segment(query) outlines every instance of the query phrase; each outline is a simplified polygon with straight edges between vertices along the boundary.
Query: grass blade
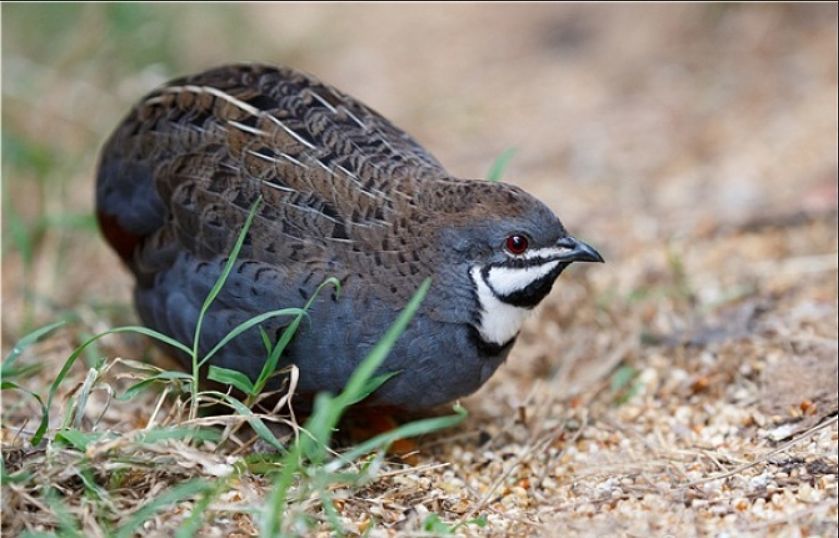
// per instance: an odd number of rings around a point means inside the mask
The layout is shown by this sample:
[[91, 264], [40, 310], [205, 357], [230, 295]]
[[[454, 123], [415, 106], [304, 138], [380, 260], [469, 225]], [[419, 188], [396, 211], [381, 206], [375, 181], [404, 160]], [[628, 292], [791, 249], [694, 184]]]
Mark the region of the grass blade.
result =
[[116, 396], [115, 399], [119, 401], [126, 401], [131, 399], [154, 383], [168, 383], [172, 381], [181, 380], [188, 383], [192, 381], [192, 376], [185, 373], [173, 371], [164, 371], [142, 380], [132, 385], [124, 391], [122, 395]]
[[208, 372], [207, 379], [234, 387], [245, 394], [251, 394], [253, 390], [253, 385], [248, 376], [238, 370], [234, 370], [211, 365]]
[[138, 442], [149, 444], [154, 444], [162, 441], [171, 440], [184, 440], [189, 438], [193, 438], [205, 441], [217, 441], [220, 437], [219, 431], [215, 429], [202, 427], [197, 428], [191, 427], [165, 427], [163, 428], [156, 428], [142, 432], [142, 435], [138, 437]]
[[283, 459], [282, 469], [275, 481], [269, 498], [266, 502], [261, 523], [260, 536], [264, 538], [271, 538], [282, 535], [283, 518], [288, 507], [288, 492], [300, 467], [301, 453], [301, 445], [298, 441]]
[[133, 514], [125, 524], [121, 526], [115, 534], [116, 538], [131, 538], [137, 532], [139, 527], [160, 510], [167, 507], [200, 494], [205, 494], [212, 489], [213, 485], [202, 479], [194, 479], [175, 486], [157, 497], [142, 507]]
[[453, 408], [456, 414], [419, 420], [403, 425], [397, 428], [378, 435], [356, 446], [344, 453], [337, 459], [328, 465], [329, 470], [335, 471], [346, 462], [353, 461], [375, 450], [386, 447], [396, 440], [419, 436], [455, 426], [464, 420], [469, 415], [462, 406], [457, 405]]
[[201, 308], [196, 324], [191, 355], [197, 361], [199, 339], [202, 325], [207, 312], [225, 284], [239, 254], [258, 208], [262, 200], [261, 195], [251, 208], [249, 212], [242, 230], [239, 235], [235, 244], [228, 257], [222, 272], [214, 284], [206, 298]]
[[229, 342], [237, 336], [251, 328], [271, 318], [285, 316], [300, 316], [305, 315], [305, 310], [298, 308], [286, 308], [278, 310], [267, 312], [249, 319], [237, 326], [232, 330], [198, 362], [199, 367], [204, 365], [213, 355], [219, 351]]
[[400, 374], [401, 370], [399, 371], [389, 372], [374, 376], [368, 380], [360, 393], [356, 395], [356, 398], [348, 402], [348, 406], [353, 405], [365, 399], [387, 381], [392, 378]]
[[197, 404], [197, 396], [199, 384], [200, 368], [204, 361], [199, 362], [198, 353], [199, 343], [202, 325], [207, 312], [226, 282], [240, 252], [259, 206], [263, 200], [260, 195], [251, 207], [243, 227], [237, 238], [236, 242], [228, 257], [221, 274], [212, 287], [201, 308], [196, 324], [191, 352], [189, 353], [192, 365], [192, 380], [191, 385], [192, 396], [189, 414], [190, 419], [196, 418], [198, 413]]
[[431, 285], [430, 277], [422, 283], [412, 298], [385, 334], [376, 344], [365, 359], [360, 363], [347, 382], [346, 386], [337, 398], [346, 408], [347, 402], [356, 401], [359, 395], [363, 394], [365, 386], [390, 352], [399, 336], [403, 333], [424, 299]]
[[216, 391], [206, 391], [201, 394], [213, 395], [227, 403], [239, 414], [245, 417], [247, 421], [256, 433], [278, 451], [282, 451], [286, 449], [273, 434], [261, 419], [257, 416], [243, 403], [236, 398], [226, 394]]
[[17, 342], [5, 358], [0, 369], [0, 379], [11, 368], [13, 364], [22, 353], [28, 347], [50, 332], [66, 324], [67, 320], [62, 320], [37, 329], [26, 335]]
[[517, 148], [506, 148], [495, 160], [488, 171], [487, 178], [488, 181], [496, 182], [501, 180], [504, 172], [517, 151]]
[[431, 279], [426, 279], [394, 322], [361, 363], [356, 368], [339, 396], [333, 397], [325, 393], [318, 394], [315, 400], [314, 411], [305, 427], [312, 435], [313, 439], [303, 438], [303, 453], [316, 464], [322, 462], [333, 431], [347, 407], [359, 401], [368, 394], [370, 380], [383, 362], [399, 337], [405, 330], [424, 299], [431, 285]]
[[62, 538], [82, 538], [84, 535], [80, 532], [81, 524], [70, 511], [67, 506], [52, 487], [49, 487], [44, 499], [58, 520], [59, 534]]
[[218, 497], [227, 487], [227, 480], [219, 480], [213, 488], [202, 493], [200, 499], [196, 501], [188, 518], [182, 524], [175, 534], [175, 538], [190, 538], [196, 534], [201, 528], [205, 522], [205, 515], [210, 503]]
[[55, 437], [56, 444], [57, 443], [70, 445], [80, 452], [85, 452], [90, 444], [99, 440], [106, 434], [102, 432], [86, 432], [76, 429], [66, 429], [57, 433]]
[[[261, 393], [270, 377], [275, 371], [281, 355], [296, 332], [302, 320], [302, 314], [297, 316], [283, 332], [279, 340], [271, 350], [268, 359], [265, 363], [261, 372], [254, 384], [254, 392], [252, 396]], [[340, 292], [340, 281], [334, 277], [330, 277], [320, 284], [312, 296], [303, 307], [303, 314], [307, 312], [322, 290], [325, 286], [330, 285], [336, 288], [336, 292]]]
[[[128, 326], [109, 330], [95, 335], [76, 348], [67, 359], [56, 377], [50, 387], [47, 400], [46, 407], [48, 411], [57, 392], [73, 365], [78, 358], [90, 344], [106, 335], [127, 332], [133, 332], [146, 335], [173, 346], [183, 351], [190, 352], [189, 348], [177, 341], [163, 334], [153, 330], [138, 326]], [[43, 421], [41, 425], [36, 432], [32, 439], [33, 445], [37, 445], [41, 440], [46, 431], [47, 421]]]
[[[44, 403], [41, 397], [35, 393], [10, 381], [0, 381], [0, 390], [18, 390], [31, 396], [36, 399], [41, 408], [41, 419], [38, 428], [36, 429], [36, 433], [46, 431], [48, 424], [48, 419], [49, 415], [48, 408]], [[40, 436], [36, 441], [35, 436], [33, 436], [32, 445], [37, 445], [40, 441]]]

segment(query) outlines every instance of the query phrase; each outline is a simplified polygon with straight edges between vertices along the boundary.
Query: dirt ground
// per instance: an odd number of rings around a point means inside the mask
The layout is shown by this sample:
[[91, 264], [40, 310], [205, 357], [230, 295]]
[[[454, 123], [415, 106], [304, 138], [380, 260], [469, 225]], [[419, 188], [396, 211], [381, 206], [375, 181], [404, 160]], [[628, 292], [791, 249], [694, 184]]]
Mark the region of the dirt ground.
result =
[[[487, 524], [465, 524], [452, 531], [464, 535], [627, 536], [837, 536], [837, 359], [839, 349], [837, 195], [837, 5], [482, 5], [478, 4], [171, 6], [4, 6], [2, 11], [3, 183], [2, 335], [4, 356], [25, 332], [72, 313], [76, 321], [26, 352], [18, 362], [43, 367], [21, 383], [43, 395], [66, 357], [84, 336], [136, 320], [130, 306], [131, 280], [95, 231], [90, 215], [97, 148], [136, 98], [170, 77], [233, 61], [254, 60], [299, 67], [361, 99], [416, 137], [457, 177], [483, 177], [498, 154], [516, 148], [504, 178], [540, 197], [558, 213], [570, 232], [597, 247], [608, 263], [567, 270], [527, 327], [507, 362], [484, 388], [463, 402], [470, 415], [460, 426], [421, 440], [416, 463], [384, 462], [379, 478], [358, 491], [333, 491], [341, 523], [349, 535], [427, 535], [482, 516]], [[37, 425], [38, 405], [16, 392], [3, 392], [3, 462], [9, 470], [40, 456], [26, 442]], [[270, 484], [254, 474], [221, 501], [201, 533], [208, 536], [256, 533], [253, 518], [232, 508], [259, 504]], [[21, 484], [3, 483], [3, 535], [55, 528], [54, 511]], [[157, 401], [153, 395], [107, 409], [97, 427], [126, 431], [146, 423]], [[141, 498], [178, 479], [213, 474], [207, 465], [186, 465], [165, 484], [139, 479], [135, 490], [113, 495], [127, 515], [136, 510]], [[149, 347], [143, 338], [111, 337], [95, 353], [141, 360]], [[166, 535], [183, 520], [183, 505], [150, 519], [143, 533]], [[59, 408], [88, 371], [80, 361], [54, 401]], [[88, 536], [103, 533], [85, 507], [71, 504]], [[239, 456], [208, 454], [226, 465]], [[430, 513], [449, 527], [428, 527]]]

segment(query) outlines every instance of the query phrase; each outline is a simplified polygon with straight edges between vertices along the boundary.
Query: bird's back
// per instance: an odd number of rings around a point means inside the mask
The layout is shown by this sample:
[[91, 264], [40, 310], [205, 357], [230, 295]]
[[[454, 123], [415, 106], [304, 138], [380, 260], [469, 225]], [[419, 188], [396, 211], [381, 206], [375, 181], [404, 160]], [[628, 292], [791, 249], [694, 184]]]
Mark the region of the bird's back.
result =
[[[206, 260], [229, 252], [250, 208], [260, 195], [264, 199], [242, 254], [246, 258], [306, 271], [346, 270], [343, 258], [351, 259], [349, 265], [365, 269], [372, 263], [399, 264], [397, 249], [387, 243], [409, 235], [404, 217], [412, 213], [415, 186], [426, 179], [447, 177], [441, 165], [420, 145], [373, 110], [333, 88], [295, 70], [257, 65], [241, 65], [224, 67], [172, 81], [146, 96], [127, 116], [106, 144], [101, 160], [97, 185], [97, 213], [105, 236], [143, 283], [170, 262], [181, 248]], [[418, 282], [427, 269], [405, 266], [404, 272]], [[370, 251], [378, 251], [380, 260], [368, 260]]]

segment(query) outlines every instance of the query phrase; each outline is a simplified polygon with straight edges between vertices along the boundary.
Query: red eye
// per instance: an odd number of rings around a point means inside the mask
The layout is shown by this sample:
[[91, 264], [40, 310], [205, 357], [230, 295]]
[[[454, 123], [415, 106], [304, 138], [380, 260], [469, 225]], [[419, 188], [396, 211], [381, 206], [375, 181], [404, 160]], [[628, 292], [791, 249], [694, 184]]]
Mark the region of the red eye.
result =
[[528, 246], [528, 241], [526, 237], [522, 235], [515, 234], [510, 236], [506, 239], [505, 246], [508, 251], [514, 255], [521, 255], [527, 250]]

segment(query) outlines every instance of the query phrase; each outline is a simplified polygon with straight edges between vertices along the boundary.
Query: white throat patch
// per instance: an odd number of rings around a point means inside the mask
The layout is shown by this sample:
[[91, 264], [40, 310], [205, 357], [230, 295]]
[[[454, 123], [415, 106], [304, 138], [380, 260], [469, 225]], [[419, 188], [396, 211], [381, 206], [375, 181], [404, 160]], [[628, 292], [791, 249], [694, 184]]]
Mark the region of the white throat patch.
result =
[[497, 295], [506, 296], [524, 289], [534, 282], [547, 275], [557, 267], [561, 263], [557, 260], [538, 265], [527, 267], [514, 268], [508, 267], [492, 267], [488, 272], [487, 279], [487, 283]]
[[[476, 287], [478, 300], [481, 310], [479, 332], [484, 341], [499, 345], [506, 344], [518, 333], [523, 323], [531, 313], [533, 309], [511, 305], [500, 300], [484, 279], [480, 267], [473, 267], [470, 271], [470, 275]], [[527, 283], [531, 282], [535, 279], [531, 278]]]

